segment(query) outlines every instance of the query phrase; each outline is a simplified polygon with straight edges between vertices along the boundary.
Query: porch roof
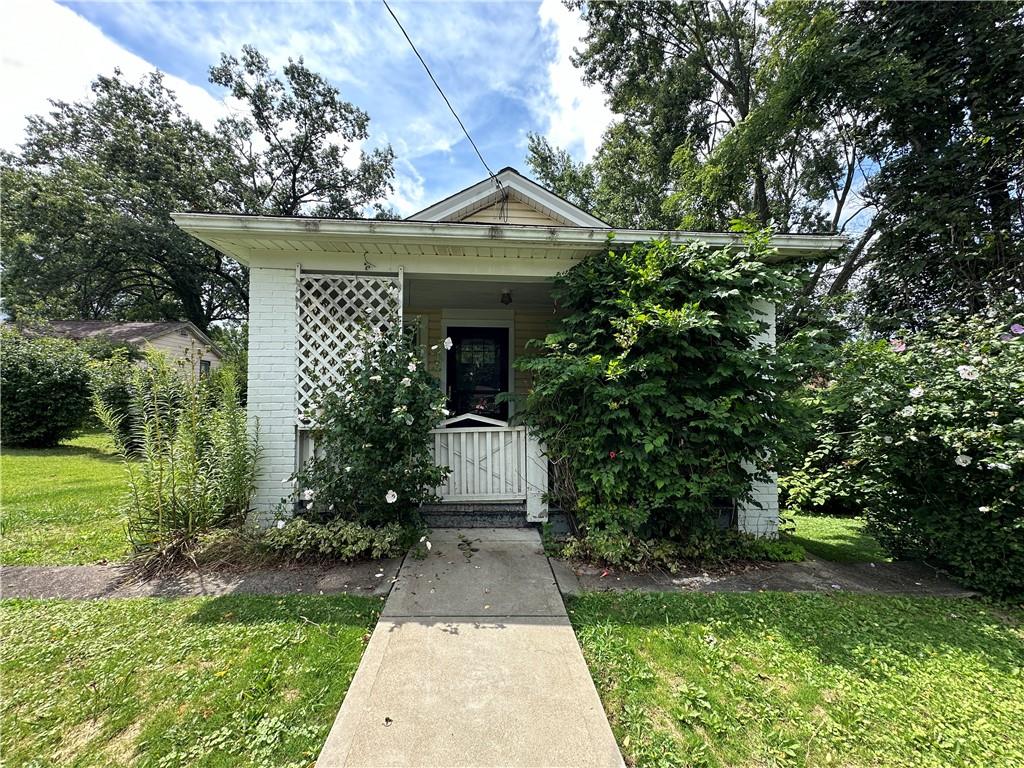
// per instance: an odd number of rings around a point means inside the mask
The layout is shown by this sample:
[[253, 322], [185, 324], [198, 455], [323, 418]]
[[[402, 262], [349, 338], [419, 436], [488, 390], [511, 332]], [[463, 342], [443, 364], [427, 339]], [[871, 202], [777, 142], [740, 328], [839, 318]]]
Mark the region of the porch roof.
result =
[[[399, 262], [407, 272], [462, 272], [455, 267], [464, 262], [467, 274], [474, 272], [481, 259], [518, 260], [533, 261], [535, 272], [553, 274], [586, 256], [608, 248], [610, 236], [615, 244], [631, 244], [659, 238], [681, 243], [699, 239], [714, 247], [742, 246], [742, 237], [736, 234], [663, 230], [618, 230], [602, 227], [554, 226], [398, 220], [333, 219], [183, 212], [171, 214], [176, 224], [200, 240], [248, 265], [315, 261], [322, 265], [334, 255], [346, 262], [356, 257], [360, 263], [378, 261], [377, 268], [387, 269]], [[776, 252], [774, 261], [808, 258], [839, 249], [847, 243], [845, 237], [826, 235], [778, 234], [771, 240]], [[539, 262], [552, 262], [541, 270]]]

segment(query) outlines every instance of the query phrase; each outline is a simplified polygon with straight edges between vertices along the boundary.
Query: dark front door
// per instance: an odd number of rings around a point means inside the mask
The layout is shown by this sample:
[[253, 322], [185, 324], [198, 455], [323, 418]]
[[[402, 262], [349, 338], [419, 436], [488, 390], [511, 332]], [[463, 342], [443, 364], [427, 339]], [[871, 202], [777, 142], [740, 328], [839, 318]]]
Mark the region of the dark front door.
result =
[[452, 348], [447, 355], [447, 387], [448, 407], [453, 415], [471, 414], [503, 420], [508, 420], [508, 404], [496, 402], [497, 394], [508, 391], [509, 371], [509, 328], [463, 327], [448, 326], [448, 336], [452, 341]]

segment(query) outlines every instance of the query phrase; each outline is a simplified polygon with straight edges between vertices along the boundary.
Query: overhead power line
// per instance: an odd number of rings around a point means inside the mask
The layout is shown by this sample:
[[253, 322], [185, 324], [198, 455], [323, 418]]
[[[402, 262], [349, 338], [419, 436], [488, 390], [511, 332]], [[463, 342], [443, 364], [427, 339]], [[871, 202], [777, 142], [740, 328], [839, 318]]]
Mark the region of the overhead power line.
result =
[[469, 141], [480, 161], [498, 188], [502, 190], [502, 185], [487, 163], [472, 137], [420, 53], [395, 13], [386, 0], [381, 0], [399, 28], [436, 88]]

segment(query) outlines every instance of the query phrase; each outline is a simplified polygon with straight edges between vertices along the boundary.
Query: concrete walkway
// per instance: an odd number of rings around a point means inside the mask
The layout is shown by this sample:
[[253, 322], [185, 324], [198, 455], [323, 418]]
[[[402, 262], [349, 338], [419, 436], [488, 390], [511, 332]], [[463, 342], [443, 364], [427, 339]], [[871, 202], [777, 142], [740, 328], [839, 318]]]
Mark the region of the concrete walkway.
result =
[[696, 571], [674, 574], [661, 571], [627, 572], [551, 559], [551, 565], [561, 591], [565, 596], [590, 591], [722, 592], [752, 592], [765, 591], [834, 593], [839, 592], [895, 596], [965, 598], [977, 594], [957, 584], [934, 569], [918, 562], [844, 563], [828, 562], [809, 554], [804, 562], [751, 564], [721, 568], [716, 571]]
[[308, 566], [237, 570], [188, 571], [144, 581], [135, 578], [122, 566], [110, 565], [60, 566], [3, 566], [0, 570], [0, 598], [115, 599], [119, 598], [217, 596], [232, 594], [272, 595], [307, 594], [313, 595], [352, 594], [381, 596], [387, 594], [397, 574], [401, 559], [390, 559], [330, 567]]
[[549, 768], [623, 766], [623, 762], [572, 629], [537, 532], [511, 529], [444, 529], [430, 535], [432, 549], [425, 559], [406, 558], [318, 761], [317, 768], [400, 766], [533, 766]]

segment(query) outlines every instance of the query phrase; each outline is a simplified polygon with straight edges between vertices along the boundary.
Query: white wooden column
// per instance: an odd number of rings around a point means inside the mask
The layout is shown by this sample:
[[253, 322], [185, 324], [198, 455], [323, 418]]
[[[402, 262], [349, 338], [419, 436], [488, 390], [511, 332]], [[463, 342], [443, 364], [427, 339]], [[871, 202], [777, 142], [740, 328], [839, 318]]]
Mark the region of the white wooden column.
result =
[[250, 304], [248, 338], [248, 398], [247, 409], [251, 430], [258, 422], [261, 457], [258, 468], [253, 506], [255, 522], [265, 525], [269, 523], [282, 499], [290, 494], [290, 489], [283, 482], [294, 473], [296, 459], [295, 384], [295, 338], [296, 296], [294, 267], [278, 268], [254, 267], [250, 269]]
[[[737, 509], [737, 526], [739, 530], [756, 536], [774, 538], [778, 536], [779, 514], [777, 474], [772, 471], [766, 480], [752, 480], [752, 500], [739, 503]], [[758, 317], [768, 324], [768, 328], [755, 339], [755, 343], [762, 346], [770, 346], [774, 351], [775, 343], [775, 305], [767, 302], [760, 302], [757, 307]], [[749, 472], [754, 470], [753, 462], [743, 462], [743, 467]]]
[[527, 428], [526, 451], [526, 513], [528, 522], [546, 522], [548, 518], [548, 504], [544, 497], [548, 490], [548, 460], [543, 446], [537, 438]]

